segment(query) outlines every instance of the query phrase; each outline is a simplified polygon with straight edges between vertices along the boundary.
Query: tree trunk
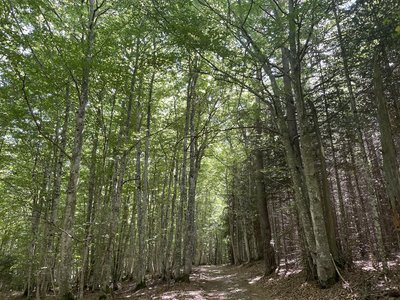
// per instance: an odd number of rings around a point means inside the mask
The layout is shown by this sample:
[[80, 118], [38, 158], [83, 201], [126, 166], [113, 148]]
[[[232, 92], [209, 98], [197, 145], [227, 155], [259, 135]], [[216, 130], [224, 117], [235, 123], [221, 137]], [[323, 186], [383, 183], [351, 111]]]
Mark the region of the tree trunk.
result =
[[354, 239], [348, 240], [355, 246], [359, 245], [359, 252], [362, 259], [365, 259], [367, 255], [366, 245], [370, 246], [371, 244], [370, 237], [363, 231], [361, 227], [361, 223], [364, 222], [363, 213], [360, 209], [356, 201], [356, 194], [352, 180], [350, 171], [348, 167], [345, 170], [345, 179], [347, 190], [347, 198], [349, 202], [351, 209], [351, 213], [349, 214], [352, 218], [355, 225], [356, 232], [357, 238], [355, 241]]
[[[93, 139], [93, 143], [90, 162], [89, 171], [88, 196], [88, 200], [86, 214], [85, 232], [85, 236], [82, 262], [80, 278], [79, 293], [79, 299], [83, 300], [84, 294], [84, 289], [87, 282], [89, 270], [89, 252], [92, 240], [92, 231], [94, 216], [96, 209], [95, 201], [96, 179], [97, 156], [98, 140], [98, 130], [99, 126], [96, 125], [95, 133]], [[100, 112], [97, 113], [100, 115]]]
[[[141, 203], [142, 203], [140, 209], [137, 210], [141, 213], [138, 216], [138, 220], [140, 219], [138, 226], [139, 234], [139, 255], [140, 259], [139, 266], [138, 287], [144, 287], [146, 284], [145, 280], [146, 266], [146, 254], [147, 245], [146, 241], [147, 235], [147, 210], [149, 199], [148, 187], [149, 177], [148, 172], [149, 168], [150, 148], [150, 136], [151, 114], [151, 104], [152, 100], [153, 86], [155, 75], [155, 71], [154, 71], [151, 78], [149, 89], [149, 93], [147, 109], [146, 127], [145, 146], [145, 153], [143, 171], [143, 182], [142, 197], [140, 197]], [[141, 154], [138, 153], [141, 151], [138, 151], [137, 159], [140, 166], [140, 158]], [[140, 109], [140, 104], [138, 104], [138, 112]], [[136, 171], [140, 171], [140, 167]], [[138, 131], [140, 133], [140, 127]]]
[[394, 225], [396, 230], [400, 230], [400, 180], [399, 165], [397, 159], [395, 146], [394, 145], [390, 119], [384, 92], [384, 87], [383, 83], [381, 65], [380, 66], [381, 60], [379, 50], [376, 51], [374, 58], [374, 67], [373, 71], [374, 75], [374, 90], [377, 107], [377, 111], [382, 149], [383, 165], [383, 170], [386, 183], [386, 188], [389, 198], [392, 210], [392, 216]]
[[326, 228], [328, 236], [329, 245], [331, 253], [335, 261], [341, 266], [347, 263], [345, 262], [341, 249], [338, 244], [340, 241], [337, 235], [337, 222], [335, 208], [332, 202], [331, 192], [330, 187], [326, 163], [325, 153], [319, 125], [317, 111], [312, 102], [309, 102], [309, 105], [312, 117], [312, 121], [314, 126], [315, 138], [316, 143], [315, 148], [316, 155], [318, 159], [316, 164], [316, 168], [318, 171], [318, 180], [320, 183], [320, 192], [321, 196]]
[[[146, 286], [145, 280], [146, 258], [145, 260], [146, 255], [145, 251], [146, 237], [145, 232], [147, 217], [147, 208], [144, 201], [143, 196], [143, 190], [141, 174], [141, 156], [142, 152], [141, 145], [141, 139], [140, 135], [141, 131], [141, 100], [140, 93], [137, 100], [136, 111], [136, 133], [138, 137], [136, 141], [136, 174], [135, 178], [136, 184], [136, 193], [135, 197], [137, 208], [137, 219], [138, 241], [138, 267], [136, 276], [137, 286], [137, 290]], [[140, 91], [141, 89], [142, 81], [142, 77], [140, 80]]]
[[315, 137], [312, 136], [313, 128], [312, 123], [307, 114], [305, 103], [303, 96], [301, 77], [301, 68], [298, 51], [296, 43], [296, 32], [294, 16], [295, 10], [293, 0], [289, 0], [289, 12], [291, 16], [289, 20], [289, 28], [290, 60], [292, 81], [300, 128], [300, 136], [301, 144], [300, 148], [304, 167], [304, 171], [310, 202], [310, 210], [316, 244], [316, 259], [317, 271], [319, 282], [322, 287], [328, 287], [336, 282], [336, 273], [331, 254], [328, 234], [326, 229], [323, 208], [323, 200], [320, 193], [320, 188], [313, 154], [317, 146], [315, 143]]
[[38, 243], [38, 234], [40, 221], [41, 209], [41, 205], [42, 201], [40, 199], [40, 188], [36, 182], [37, 178], [37, 166], [39, 159], [38, 157], [39, 151], [37, 151], [32, 172], [32, 183], [35, 183], [31, 192], [32, 196], [32, 202], [31, 225], [31, 237], [29, 249], [28, 254], [32, 259], [29, 261], [28, 266], [27, 278], [26, 279], [27, 285], [26, 294], [29, 299], [32, 295], [32, 292], [34, 289], [33, 279], [35, 278], [34, 274], [37, 266], [35, 265], [36, 251]]
[[83, 67], [82, 82], [79, 94], [79, 106], [76, 115], [75, 133], [71, 160], [70, 165], [70, 169], [64, 217], [63, 231], [61, 235], [60, 248], [61, 252], [60, 257], [60, 272], [59, 276], [60, 284], [60, 297], [66, 299], [72, 299], [72, 294], [70, 284], [71, 274], [73, 261], [73, 247], [72, 243], [74, 233], [75, 213], [78, 182], [79, 178], [82, 153], [83, 139], [83, 132], [85, 125], [85, 121], [86, 107], [89, 100], [89, 89], [90, 73], [95, 36], [94, 34], [95, 8], [95, 0], [89, 0], [89, 11], [87, 29], [85, 58]]
[[232, 261], [231, 261], [234, 265], [238, 265], [240, 263], [239, 252], [236, 233], [236, 224], [235, 219], [236, 221], [235, 212], [236, 208], [235, 201], [235, 197], [233, 194], [229, 196], [228, 212], [229, 218], [229, 225], [230, 245], [232, 257]]
[[251, 258], [250, 248], [249, 245], [249, 241], [247, 231], [248, 229], [246, 219], [246, 212], [242, 202], [240, 198], [238, 200], [239, 208], [241, 212], [240, 215], [240, 219], [239, 221], [241, 229], [243, 236], [244, 246], [246, 257], [246, 261], [247, 263], [250, 262]]
[[[259, 215], [261, 232], [263, 241], [264, 272], [265, 275], [268, 275], [274, 272], [276, 268], [275, 254], [275, 250], [271, 244], [271, 228], [269, 216], [268, 211], [268, 197], [266, 192], [266, 188], [265, 181], [263, 173], [264, 165], [263, 158], [263, 154], [258, 145], [256, 145], [254, 156], [255, 178], [256, 189], [257, 205]], [[258, 116], [258, 118], [256, 121], [256, 129], [258, 137], [262, 136], [262, 126], [261, 121]]]
[[[290, 171], [294, 187], [294, 193], [296, 205], [299, 215], [300, 223], [302, 227], [302, 234], [305, 238], [306, 254], [305, 252], [306, 261], [308, 265], [307, 272], [309, 272], [307, 278], [317, 278], [316, 269], [316, 247], [310, 212], [310, 201], [308, 196], [303, 164], [301, 156], [299, 137], [296, 118], [296, 108], [293, 99], [292, 84], [290, 74], [289, 58], [290, 54], [288, 48], [282, 48], [282, 62], [284, 73], [284, 95], [287, 113], [287, 120], [285, 121], [281, 105], [278, 101], [275, 101], [276, 115], [283, 140], [286, 154], [286, 158]], [[273, 84], [276, 93], [278, 93], [278, 86], [274, 79]], [[267, 70], [271, 74], [271, 70]], [[270, 75], [270, 79], [274, 77]]]
[[349, 240], [350, 235], [349, 226], [348, 216], [347, 212], [345, 208], [342, 189], [340, 176], [339, 175], [338, 163], [337, 158], [336, 148], [334, 144], [329, 112], [328, 106], [325, 96], [324, 98], [325, 109], [326, 117], [327, 127], [330, 145], [332, 153], [333, 165], [334, 173], [339, 205], [341, 223], [342, 235], [342, 241], [345, 257], [345, 263], [351, 266], [352, 262], [352, 254], [350, 245]]
[[[169, 279], [171, 275], [171, 271], [169, 270], [170, 264], [170, 260], [171, 250], [173, 242], [174, 224], [173, 220], [175, 219], [175, 211], [177, 194], [178, 180], [179, 176], [178, 172], [179, 166], [179, 160], [177, 156], [177, 149], [176, 147], [174, 151], [173, 164], [173, 178], [174, 176], [173, 183], [173, 191], [171, 203], [170, 223], [170, 227], [168, 232], [168, 236], [166, 248], [166, 252], [164, 254], [164, 260], [165, 264], [163, 272], [164, 272], [164, 276], [165, 278], [168, 271], [168, 278], [165, 279]], [[166, 217], [168, 218], [168, 214]], [[177, 135], [178, 137], [178, 132]]]
[[42, 285], [44, 290], [41, 292], [46, 294], [48, 287], [48, 279], [50, 279], [52, 285], [54, 285], [56, 258], [57, 254], [55, 251], [57, 239], [56, 238], [56, 233], [55, 229], [57, 225], [59, 204], [61, 195], [61, 188], [63, 168], [65, 159], [65, 152], [67, 141], [67, 134], [71, 102], [70, 95], [70, 85], [67, 81], [65, 93], [65, 106], [63, 122], [60, 135], [60, 138], [56, 138], [56, 141], [59, 141], [59, 149], [56, 147], [55, 168], [53, 173], [52, 193], [50, 207], [49, 219], [47, 222], [49, 223], [48, 230], [46, 234], [46, 247], [45, 254], [46, 252], [45, 264], [47, 272], [43, 279]]
[[196, 177], [197, 170], [196, 157], [196, 143], [195, 126], [196, 102], [196, 88], [198, 76], [197, 66], [198, 62], [196, 57], [194, 60], [190, 62], [189, 71], [188, 96], [188, 103], [190, 100], [190, 116], [186, 115], [189, 119], [190, 144], [189, 179], [189, 190], [187, 212], [187, 219], [186, 242], [187, 245], [184, 266], [183, 279], [185, 281], [189, 281], [189, 277], [192, 270], [192, 265], [194, 258], [195, 251], [194, 247], [195, 243], [195, 211]]

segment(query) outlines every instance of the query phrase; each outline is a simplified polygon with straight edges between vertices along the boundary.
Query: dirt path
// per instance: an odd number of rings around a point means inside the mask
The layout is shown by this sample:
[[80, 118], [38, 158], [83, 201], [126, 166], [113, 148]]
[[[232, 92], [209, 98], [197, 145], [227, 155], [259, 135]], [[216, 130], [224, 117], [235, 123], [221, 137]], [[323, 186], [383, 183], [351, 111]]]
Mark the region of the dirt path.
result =
[[223, 300], [226, 299], [232, 300], [241, 299], [257, 300], [258, 299], [268, 299], [265, 294], [265, 289], [256, 284], [261, 278], [261, 274], [257, 275], [247, 273], [243, 268], [228, 266], [202, 266], [194, 269], [190, 284], [179, 283], [172, 285], [157, 285], [129, 295], [129, 291], [118, 295], [117, 299], [158, 299], [162, 300], [183, 299], [193, 299], [197, 300], [208, 299], [214, 300], [219, 299]]
[[243, 268], [223, 266], [204, 266], [196, 269], [192, 277], [193, 285], [198, 287], [199, 290], [202, 291], [201, 297], [192, 299], [266, 299], [265, 292], [262, 288], [255, 284], [261, 278], [261, 274], [255, 277], [251, 274], [244, 272]]
[[341, 280], [329, 289], [321, 289], [316, 282], [306, 282], [304, 274], [297, 269], [293, 269], [272, 274], [266, 278], [262, 276], [263, 263], [259, 262], [238, 266], [202, 266], [194, 268], [190, 283], [170, 283], [154, 282], [144, 289], [137, 292], [133, 292], [134, 284], [126, 285], [113, 299], [169, 300], [243, 300], [331, 300], [400, 299], [400, 267], [393, 270], [390, 277], [385, 279], [380, 272], [373, 272], [362, 269], [356, 269], [351, 272], [343, 271], [342, 276], [348, 281], [346, 286]]

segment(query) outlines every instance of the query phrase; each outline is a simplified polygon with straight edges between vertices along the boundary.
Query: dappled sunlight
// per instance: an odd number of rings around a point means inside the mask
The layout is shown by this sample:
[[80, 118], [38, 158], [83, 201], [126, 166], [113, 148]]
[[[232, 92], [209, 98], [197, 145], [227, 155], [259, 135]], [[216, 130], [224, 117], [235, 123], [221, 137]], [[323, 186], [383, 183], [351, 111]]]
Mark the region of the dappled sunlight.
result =
[[162, 294], [160, 299], [166, 300], [169, 299], [177, 299], [177, 297], [185, 297], [181, 299], [189, 299], [198, 300], [207, 299], [202, 293], [204, 292], [202, 291], [190, 291], [186, 292], [182, 291], [175, 291], [173, 292], [169, 292]]
[[257, 276], [249, 280], [249, 284], [254, 284], [261, 280], [263, 276]]
[[[380, 270], [382, 270], [382, 266], [383, 267], [381, 262], [377, 262], [375, 259], [371, 258], [372, 259], [354, 261], [354, 264], [359, 268], [363, 270], [368, 272], [372, 272]], [[387, 261], [388, 269], [392, 269], [398, 266], [400, 262], [400, 255], [398, 254], [394, 256], [394, 259], [390, 260]]]
[[367, 271], [376, 271], [376, 269], [373, 264], [371, 260], [370, 262], [369, 260], [367, 261], [355, 261], [354, 264], [362, 269], [362, 270]]
[[178, 290], [166, 292], [160, 296], [152, 298], [153, 299], [169, 300], [170, 299], [190, 299], [194, 300], [211, 299], [215, 299], [215, 300], [219, 299], [224, 300], [232, 299], [231, 295], [237, 293], [244, 292], [245, 290], [238, 288], [233, 288], [225, 291], [218, 289], [213, 289], [208, 291], [200, 290], [202, 289], [197, 290], [185, 291]]
[[208, 297], [205, 299], [230, 299], [230, 298], [225, 292], [216, 290], [211, 290], [213, 291], [208, 292], [206, 296]]
[[261, 262], [250, 265], [234, 266], [205, 266], [195, 267], [190, 278], [190, 283], [178, 282], [173, 282], [162, 284], [155, 284], [135, 293], [129, 292], [121, 293], [114, 299], [165, 300], [240, 300], [284, 300], [289, 299], [293, 300], [304, 299], [338, 300], [347, 299], [359, 299], [365, 292], [366, 287], [371, 286], [370, 294], [383, 295], [393, 295], [394, 299], [400, 298], [400, 293], [397, 288], [398, 282], [394, 276], [385, 276], [379, 271], [373, 271], [374, 264], [370, 261], [356, 261], [357, 268], [353, 272], [343, 271], [342, 275], [347, 283], [339, 282], [329, 289], [320, 289], [315, 282], [307, 282], [303, 273], [296, 267], [287, 269], [283, 268], [279, 269], [272, 275], [264, 276]]
[[231, 289], [230, 287], [229, 292], [233, 294], [238, 293], [242, 293], [248, 291], [245, 289], [243, 289], [236, 287], [232, 288]]
[[234, 277], [234, 274], [229, 275], [213, 276], [203, 275], [203, 273], [200, 277], [200, 279], [203, 279], [209, 281], [215, 281], [226, 280], [230, 278]]
[[282, 272], [279, 272], [278, 275], [282, 277], [286, 277], [284, 278], [294, 275], [298, 274], [303, 271], [301, 270], [303, 269], [290, 269], [288, 270], [282, 270]]
[[[199, 300], [204, 299], [220, 300], [241, 299], [263, 299], [263, 290], [256, 284], [261, 280], [262, 276], [249, 276], [248, 270], [240, 270], [239, 268], [230, 266], [198, 266], [194, 271], [190, 278], [190, 284], [184, 283], [175, 283], [171, 290], [158, 290], [157, 287], [153, 289], [148, 288], [147, 291], [143, 291], [139, 294], [135, 293], [134, 298], [132, 294], [124, 298], [133, 299], [158, 299], [162, 300], [183, 299]], [[253, 278], [250, 282], [248, 278]]]

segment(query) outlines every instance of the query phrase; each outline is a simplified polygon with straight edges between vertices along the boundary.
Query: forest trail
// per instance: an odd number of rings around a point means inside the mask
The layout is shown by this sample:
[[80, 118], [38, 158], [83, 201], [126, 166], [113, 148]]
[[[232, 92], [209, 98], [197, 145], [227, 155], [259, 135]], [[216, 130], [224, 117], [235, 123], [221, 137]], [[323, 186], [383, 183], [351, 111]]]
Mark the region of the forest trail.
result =
[[133, 294], [125, 293], [118, 295], [117, 299], [154, 299], [161, 300], [184, 299], [193, 299], [197, 300], [208, 299], [250, 299], [254, 300], [261, 299], [268, 299], [262, 286], [255, 284], [262, 278], [262, 274], [257, 275], [247, 273], [244, 268], [224, 265], [222, 266], [204, 266], [196, 267], [190, 279], [190, 284], [179, 283], [174, 285], [166, 285], [150, 287], [144, 290]]
[[260, 261], [239, 266], [223, 265], [218, 266], [210, 265], [195, 267], [189, 283], [161, 283], [157, 281], [149, 282], [148, 288], [134, 292], [135, 284], [126, 286], [115, 295], [114, 299], [165, 300], [261, 300], [308, 300], [312, 299], [319, 300], [387, 299], [400, 299], [400, 269], [396, 268], [392, 270], [392, 274], [390, 280], [385, 279], [380, 272], [373, 269], [369, 262], [364, 262], [356, 269], [352, 271], [343, 271], [342, 276], [348, 281], [346, 286], [341, 280], [329, 289], [321, 289], [316, 282], [306, 282], [304, 274], [300, 269], [294, 268], [287, 270], [283, 269], [267, 277], [263, 277], [263, 263]]

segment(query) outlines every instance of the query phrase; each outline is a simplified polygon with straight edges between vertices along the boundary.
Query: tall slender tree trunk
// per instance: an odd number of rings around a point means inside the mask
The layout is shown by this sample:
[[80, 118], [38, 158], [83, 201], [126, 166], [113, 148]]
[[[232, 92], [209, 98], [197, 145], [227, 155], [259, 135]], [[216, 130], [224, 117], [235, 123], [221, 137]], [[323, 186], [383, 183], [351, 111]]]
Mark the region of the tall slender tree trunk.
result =
[[296, 43], [296, 26], [294, 18], [295, 9], [293, 0], [289, 0], [289, 11], [290, 15], [289, 22], [290, 65], [291, 65], [292, 86], [293, 84], [295, 102], [299, 119], [300, 139], [301, 143], [300, 147], [301, 153], [303, 159], [304, 171], [310, 203], [310, 210], [316, 244], [316, 259], [317, 271], [319, 282], [322, 287], [326, 287], [332, 285], [336, 280], [336, 273], [331, 254], [328, 233], [326, 228], [323, 207], [323, 200], [321, 196], [316, 166], [313, 155], [316, 149], [315, 138], [312, 134], [313, 130], [312, 122], [308, 116], [306, 109], [306, 104], [304, 100], [301, 79], [301, 62], [299, 59], [299, 54]]
[[[94, 217], [96, 210], [95, 196], [96, 184], [97, 151], [98, 147], [98, 125], [96, 125], [96, 129], [93, 138], [93, 144], [91, 152], [91, 156], [89, 170], [88, 197], [87, 207], [86, 212], [85, 235], [83, 254], [80, 278], [79, 291], [79, 299], [84, 300], [84, 293], [85, 283], [86, 285], [88, 280], [89, 266], [89, 260], [90, 248], [92, 241], [92, 229], [93, 225]], [[100, 112], [97, 113], [100, 115]]]
[[[268, 210], [268, 199], [263, 171], [264, 167], [263, 154], [258, 144], [256, 147], [254, 154], [255, 178], [256, 188], [257, 206], [259, 215], [261, 232], [262, 236], [263, 244], [264, 270], [264, 274], [268, 275], [274, 272], [276, 268], [275, 251], [271, 243], [272, 234], [271, 233], [271, 228]], [[256, 121], [256, 131], [259, 138], [262, 134], [262, 126], [261, 121], [259, 115]]]
[[370, 238], [362, 229], [361, 224], [364, 220], [362, 211], [357, 203], [356, 198], [356, 194], [352, 180], [351, 175], [350, 169], [347, 167], [345, 170], [345, 180], [347, 191], [347, 198], [349, 202], [351, 208], [351, 212], [348, 216], [352, 216], [353, 221], [355, 225], [356, 233], [358, 240], [351, 240], [348, 242], [352, 242], [353, 245], [359, 245], [359, 251], [361, 258], [365, 259], [367, 254], [367, 249], [366, 245], [370, 246], [371, 242], [370, 243]]
[[185, 123], [183, 135], [183, 151], [181, 171], [180, 194], [180, 199], [179, 206], [178, 215], [176, 223], [175, 242], [174, 257], [174, 277], [179, 280], [181, 276], [182, 245], [182, 233], [183, 217], [184, 207], [188, 199], [187, 194], [187, 171], [188, 143], [188, 134], [189, 136], [191, 114], [192, 108], [191, 109], [192, 101], [191, 96], [192, 74], [190, 74], [189, 77], [187, 89], [186, 105], [185, 118]]
[[239, 207], [240, 215], [238, 222], [239, 225], [240, 223], [240, 227], [242, 232], [244, 244], [244, 248], [246, 256], [246, 262], [250, 262], [251, 258], [251, 255], [249, 243], [248, 232], [247, 234], [248, 229], [246, 219], [246, 212], [244, 204], [242, 199], [238, 197], [238, 203]]
[[189, 164], [189, 189], [187, 211], [186, 245], [187, 243], [184, 265], [184, 270], [182, 278], [185, 281], [189, 281], [189, 277], [192, 270], [192, 266], [195, 252], [195, 240], [196, 236], [195, 231], [195, 212], [196, 182], [196, 172], [197, 167], [196, 160], [196, 142], [195, 128], [196, 102], [196, 88], [198, 77], [198, 59], [196, 56], [189, 64], [189, 80], [187, 97], [190, 102], [190, 116], [186, 115], [189, 119], [189, 128], [190, 138], [189, 153], [190, 157]]
[[[144, 202], [143, 195], [143, 189], [141, 171], [141, 157], [142, 153], [141, 144], [141, 136], [140, 138], [142, 120], [141, 113], [141, 100], [140, 93], [137, 100], [136, 111], [136, 133], [138, 137], [136, 141], [136, 174], [135, 178], [136, 184], [136, 191], [135, 198], [137, 206], [137, 219], [138, 241], [138, 255], [139, 259], [136, 279], [137, 283], [137, 289], [145, 287], [146, 283], [145, 284], [146, 258], [145, 247], [146, 239], [145, 230], [147, 218], [147, 208]], [[140, 87], [142, 84], [142, 77], [140, 80]], [[139, 89], [141, 90], [141, 86]]]
[[236, 265], [240, 264], [239, 249], [237, 239], [238, 241], [238, 238], [236, 232], [236, 212], [235, 195], [233, 194], [229, 196], [229, 204], [228, 208], [229, 222], [230, 245], [231, 251], [231, 262], [235, 265]]
[[396, 151], [393, 140], [391, 123], [384, 92], [381, 64], [381, 53], [377, 49], [374, 57], [373, 76], [375, 97], [377, 105], [377, 113], [379, 124], [380, 136], [382, 148], [383, 165], [383, 169], [386, 185], [387, 194], [388, 194], [392, 210], [392, 216], [394, 225], [396, 230], [400, 230], [400, 179], [399, 164], [398, 164]]
[[159, 211], [161, 215], [161, 220], [159, 228], [161, 234], [157, 240], [156, 250], [158, 259], [157, 262], [156, 271], [164, 280], [166, 277], [166, 270], [165, 268], [168, 257], [165, 252], [166, 252], [166, 248], [168, 236], [169, 213], [171, 206], [171, 194], [175, 161], [175, 156], [172, 160], [172, 167], [163, 181], [163, 187], [162, 189], [160, 209]]
[[[148, 190], [149, 182], [149, 170], [150, 148], [150, 136], [151, 114], [151, 105], [152, 101], [153, 87], [155, 75], [155, 71], [153, 71], [150, 83], [149, 90], [149, 94], [147, 108], [146, 126], [145, 143], [144, 163], [143, 168], [143, 186], [142, 193], [141, 197], [137, 199], [138, 202], [140, 198], [141, 204], [140, 209], [138, 208], [139, 216], [138, 214], [139, 225], [138, 223], [139, 237], [139, 255], [140, 259], [139, 266], [139, 275], [137, 281], [138, 283], [137, 288], [146, 286], [145, 278], [147, 263], [147, 245], [146, 241], [148, 228], [147, 219], [147, 214], [149, 199], [149, 194]], [[140, 155], [138, 150], [137, 159], [140, 165]], [[136, 169], [140, 172], [140, 167]], [[138, 111], [139, 109], [140, 103], [138, 106]]]
[[316, 168], [318, 171], [318, 180], [320, 183], [320, 192], [321, 196], [326, 228], [328, 236], [329, 245], [331, 253], [335, 261], [342, 267], [345, 263], [342, 251], [338, 244], [340, 244], [340, 240], [337, 236], [338, 232], [335, 207], [332, 202], [331, 190], [329, 182], [324, 147], [318, 120], [318, 115], [313, 103], [309, 101], [309, 106], [311, 112], [315, 135], [315, 143], [316, 141], [315, 150], [317, 159]]
[[73, 241], [76, 203], [78, 182], [79, 178], [82, 153], [83, 139], [83, 132], [85, 125], [86, 106], [89, 100], [89, 91], [90, 73], [95, 36], [94, 34], [95, 16], [95, 0], [89, 0], [89, 7], [88, 22], [87, 26], [85, 58], [83, 64], [82, 82], [79, 93], [79, 106], [76, 114], [75, 133], [72, 151], [72, 155], [70, 165], [70, 169], [64, 217], [63, 231], [61, 235], [60, 248], [61, 252], [60, 259], [60, 272], [59, 276], [60, 284], [60, 298], [69, 299], [73, 298], [70, 286], [71, 274], [73, 261]]
[[[386, 185], [383, 173], [383, 169], [381, 166], [383, 165], [381, 157], [377, 152], [382, 153], [379, 147], [375, 146], [374, 141], [372, 136], [365, 134], [365, 140], [371, 162], [372, 171], [374, 178], [375, 190], [377, 191], [377, 195], [379, 199], [379, 214], [381, 217], [382, 224], [382, 228], [384, 235], [384, 239], [386, 247], [394, 244], [389, 241], [393, 241], [393, 230], [395, 229], [392, 216], [394, 215], [386, 213], [391, 210], [391, 204], [388, 195], [386, 191]], [[396, 248], [391, 250], [396, 251]]]
[[[170, 226], [168, 233], [167, 245], [166, 246], [166, 252], [164, 253], [165, 269], [165, 274], [168, 274], [166, 279], [169, 279], [172, 273], [170, 269], [169, 271], [170, 265], [170, 260], [171, 250], [173, 242], [174, 225], [174, 221], [176, 213], [175, 213], [177, 193], [179, 174], [179, 160], [177, 156], [177, 148], [175, 148], [173, 162], [173, 169], [174, 167], [173, 176], [174, 177], [173, 184], [173, 192], [171, 201]], [[178, 137], [178, 133], [177, 131], [177, 135]]]
[[[41, 211], [39, 203], [41, 203], [40, 198], [40, 189], [36, 183], [31, 191], [32, 199], [31, 227], [31, 237], [29, 249], [28, 254], [32, 259], [29, 261], [28, 266], [27, 278], [26, 279], [27, 285], [25, 294], [29, 299], [32, 295], [32, 292], [34, 288], [34, 282], [33, 284], [35, 268], [36, 268], [34, 262], [35, 262], [36, 250], [38, 242], [38, 232], [39, 228], [40, 218]], [[37, 171], [39, 160], [38, 155], [39, 151], [37, 151], [32, 172], [32, 179], [33, 184], [37, 179]]]
[[[299, 215], [300, 223], [303, 229], [302, 232], [305, 239], [308, 278], [317, 278], [316, 271], [316, 245], [310, 211], [310, 206], [300, 149], [299, 137], [296, 118], [296, 108], [293, 101], [292, 84], [290, 76], [289, 57], [289, 50], [286, 48], [282, 48], [282, 62], [284, 73], [284, 89], [281, 93], [275, 78], [272, 73], [271, 67], [267, 64], [263, 64], [263, 68], [271, 81], [274, 94], [279, 97], [273, 99], [274, 109], [278, 127], [281, 133], [285, 151], [286, 160], [289, 167], [294, 189], [295, 201]], [[284, 99], [286, 105], [287, 115], [285, 119], [280, 98]]]
[[345, 208], [342, 189], [341, 183], [341, 179], [339, 173], [338, 163], [337, 152], [335, 145], [334, 146], [333, 136], [328, 106], [328, 105], [324, 96], [324, 100], [327, 126], [328, 133], [330, 146], [332, 152], [333, 166], [335, 178], [335, 181], [338, 198], [340, 214], [342, 234], [342, 238], [346, 264], [351, 265], [352, 263], [352, 254], [349, 240], [350, 234], [349, 228], [348, 214]]

